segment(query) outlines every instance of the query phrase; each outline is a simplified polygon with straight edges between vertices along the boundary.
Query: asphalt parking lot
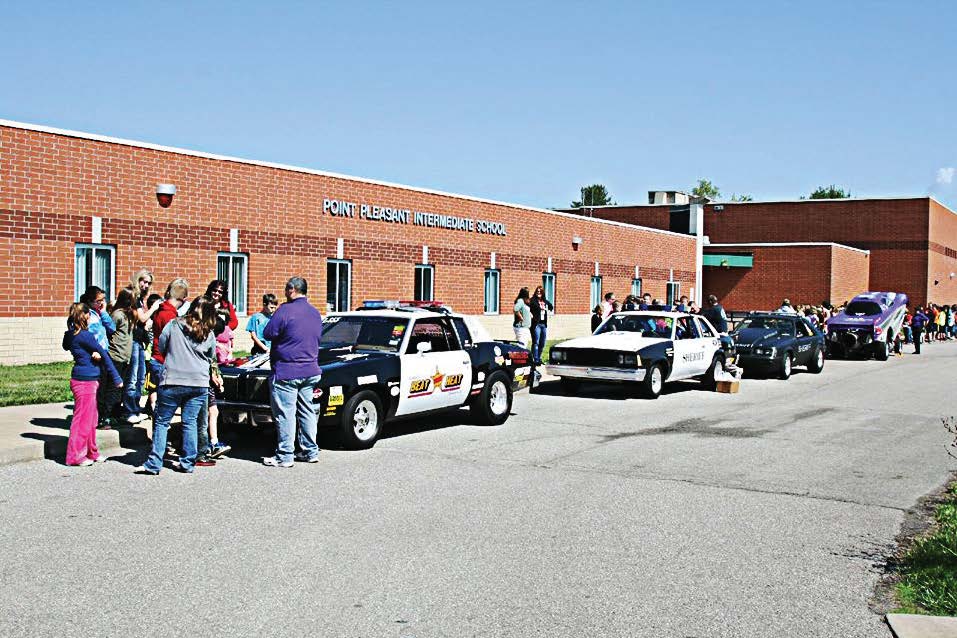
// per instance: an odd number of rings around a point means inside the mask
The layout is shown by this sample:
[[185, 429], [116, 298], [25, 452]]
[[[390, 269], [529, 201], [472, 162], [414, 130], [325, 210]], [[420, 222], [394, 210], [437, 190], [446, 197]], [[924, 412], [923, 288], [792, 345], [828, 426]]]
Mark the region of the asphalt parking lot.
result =
[[0, 635], [9, 636], [169, 633], [352, 636], [890, 636], [880, 617], [869, 605], [882, 557], [891, 551], [906, 510], [942, 483], [954, 467], [939, 418], [957, 414], [952, 383], [957, 344], [942, 344], [892, 361], [829, 361], [820, 376], [798, 370], [789, 382], [745, 379], [738, 396], [703, 392], [693, 383], [676, 384], [657, 401], [629, 398], [612, 388], [586, 386], [581, 397], [562, 397], [556, 383], [516, 398], [513, 417], [502, 427], [471, 426], [466, 412], [401, 424], [370, 451], [323, 450], [321, 463], [284, 470], [260, 466], [261, 440], [245, 438], [232, 458], [187, 477], [167, 472], [156, 478], [131, 474], [142, 455], [131, 451], [99, 467], [76, 469], [49, 460], [0, 468]]

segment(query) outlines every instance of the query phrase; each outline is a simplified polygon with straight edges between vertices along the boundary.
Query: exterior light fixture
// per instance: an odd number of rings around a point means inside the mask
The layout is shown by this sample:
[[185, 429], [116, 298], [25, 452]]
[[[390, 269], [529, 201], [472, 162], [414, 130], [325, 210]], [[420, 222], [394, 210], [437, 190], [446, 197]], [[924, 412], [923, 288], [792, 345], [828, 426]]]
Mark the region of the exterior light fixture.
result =
[[582, 238], [579, 236], [573, 236], [572, 239], [572, 244], [573, 250], [577, 251], [583, 242]]
[[176, 193], [176, 186], [172, 184], [157, 184], [156, 189], [156, 197], [159, 204], [162, 208], [167, 208], [171, 205], [173, 198]]

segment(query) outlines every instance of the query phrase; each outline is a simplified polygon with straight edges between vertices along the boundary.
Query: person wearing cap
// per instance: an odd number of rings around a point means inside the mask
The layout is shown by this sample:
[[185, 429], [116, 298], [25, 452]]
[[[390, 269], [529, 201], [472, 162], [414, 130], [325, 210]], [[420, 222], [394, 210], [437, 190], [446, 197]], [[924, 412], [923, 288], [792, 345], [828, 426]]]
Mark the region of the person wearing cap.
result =
[[787, 297], [782, 302], [781, 307], [777, 311], [777, 312], [789, 314], [798, 314], [796, 310], [792, 307], [791, 302]]

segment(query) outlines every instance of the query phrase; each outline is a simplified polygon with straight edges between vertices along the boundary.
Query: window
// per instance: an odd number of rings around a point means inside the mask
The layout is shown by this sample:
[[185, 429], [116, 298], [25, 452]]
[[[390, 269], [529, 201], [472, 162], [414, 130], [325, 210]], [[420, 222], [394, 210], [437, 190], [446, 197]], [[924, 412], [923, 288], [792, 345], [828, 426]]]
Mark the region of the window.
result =
[[680, 297], [680, 283], [678, 282], [671, 281], [666, 283], [666, 303], [668, 306], [672, 306], [676, 304]]
[[797, 322], [798, 330], [798, 337], [810, 337], [815, 336], [816, 332], [815, 328], [805, 320], [803, 318]]
[[602, 300], [602, 276], [592, 276], [591, 279], [590, 304], [589, 310], [594, 309]]
[[544, 293], [544, 298], [552, 304], [554, 312], [555, 306], [555, 289], [556, 275], [553, 273], [543, 273], [542, 278], [542, 285]]
[[642, 294], [642, 278], [633, 278], [631, 285], [631, 294], [637, 298], [640, 298]]
[[327, 259], [327, 294], [326, 298], [327, 306], [330, 312], [348, 312], [351, 307], [351, 262], [346, 260]]
[[95, 285], [104, 290], [108, 301], [114, 299], [115, 269], [115, 247], [101, 244], [77, 244], [75, 248], [75, 290], [74, 299], [78, 299], [85, 291], [88, 286]]
[[457, 318], [453, 318], [453, 325], [457, 334], [459, 341], [464, 349], [473, 346], [470, 332], [465, 323], [464, 319], [456, 317]]
[[696, 318], [697, 323], [700, 331], [701, 336], [707, 338], [712, 338], [716, 336], [712, 330], [707, 322], [700, 318]]
[[240, 253], [217, 253], [217, 278], [227, 282], [229, 297], [228, 301], [234, 305], [237, 314], [244, 315], [247, 309], [246, 301], [247, 295], [247, 255]]
[[446, 319], [423, 319], [415, 322], [413, 326], [406, 352], [410, 354], [418, 353], [418, 343], [426, 343], [430, 344], [429, 352], [445, 352], [459, 349], [457, 338], [453, 329]]
[[414, 300], [419, 301], [434, 301], [434, 266], [425, 264], [419, 264], [415, 266]]
[[500, 289], [499, 285], [500, 271], [492, 269], [487, 269], [485, 273], [484, 304], [484, 314], [499, 314], [499, 297]]

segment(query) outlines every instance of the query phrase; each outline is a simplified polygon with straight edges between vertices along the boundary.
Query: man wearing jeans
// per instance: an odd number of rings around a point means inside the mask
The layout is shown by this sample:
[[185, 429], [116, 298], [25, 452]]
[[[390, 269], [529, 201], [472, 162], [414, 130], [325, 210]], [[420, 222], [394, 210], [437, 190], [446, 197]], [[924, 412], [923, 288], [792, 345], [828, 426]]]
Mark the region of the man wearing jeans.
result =
[[[281, 305], [263, 331], [263, 337], [271, 342], [270, 358], [272, 373], [270, 379], [271, 405], [277, 432], [277, 449], [275, 455], [262, 459], [265, 466], [291, 468], [294, 460], [313, 463], [318, 461], [319, 448], [316, 442], [317, 418], [313, 403], [313, 391], [320, 379], [320, 369], [318, 365], [318, 354], [322, 325], [321, 314], [307, 301], [307, 282], [299, 277], [293, 277], [286, 283], [285, 292], [287, 302]], [[297, 424], [300, 453], [295, 455], [294, 438], [297, 432]]]

